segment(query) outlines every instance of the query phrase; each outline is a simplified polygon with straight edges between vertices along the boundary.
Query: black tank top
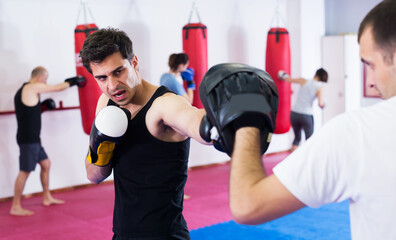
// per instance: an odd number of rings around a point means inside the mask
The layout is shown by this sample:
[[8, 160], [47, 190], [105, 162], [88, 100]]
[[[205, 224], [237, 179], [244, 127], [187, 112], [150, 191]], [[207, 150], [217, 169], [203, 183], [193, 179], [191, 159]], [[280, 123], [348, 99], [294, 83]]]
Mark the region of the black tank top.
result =
[[41, 119], [41, 103], [39, 99], [38, 103], [34, 106], [26, 106], [22, 101], [22, 88], [28, 83], [24, 83], [20, 89], [16, 92], [14, 99], [15, 110], [17, 121], [17, 127], [18, 125], [17, 134], [17, 144], [30, 143], [40, 143]]
[[[129, 123], [125, 138], [121, 144], [117, 146], [112, 160], [114, 171], [115, 201], [113, 219], [113, 232], [121, 239], [190, 239], [186, 222], [182, 214], [183, 206], [184, 187], [187, 179], [187, 173], [190, 139], [180, 142], [166, 142], [159, 140], [150, 134], [145, 123], [146, 113], [156, 98], [171, 91], [164, 87], [159, 87], [148, 102]], [[116, 105], [111, 99], [107, 105]]]

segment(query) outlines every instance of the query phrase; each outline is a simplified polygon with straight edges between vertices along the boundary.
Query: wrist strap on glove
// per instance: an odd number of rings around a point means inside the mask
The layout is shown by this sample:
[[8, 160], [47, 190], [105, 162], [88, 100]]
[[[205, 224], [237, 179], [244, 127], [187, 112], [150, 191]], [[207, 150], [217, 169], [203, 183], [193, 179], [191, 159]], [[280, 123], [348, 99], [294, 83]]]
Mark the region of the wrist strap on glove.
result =
[[91, 163], [101, 167], [104, 166], [108, 165], [110, 161], [113, 156], [113, 152], [115, 148], [115, 143], [110, 141], [105, 141], [101, 143], [100, 143], [97, 150], [97, 153], [93, 152], [90, 146], [89, 148], [88, 159], [89, 163]]

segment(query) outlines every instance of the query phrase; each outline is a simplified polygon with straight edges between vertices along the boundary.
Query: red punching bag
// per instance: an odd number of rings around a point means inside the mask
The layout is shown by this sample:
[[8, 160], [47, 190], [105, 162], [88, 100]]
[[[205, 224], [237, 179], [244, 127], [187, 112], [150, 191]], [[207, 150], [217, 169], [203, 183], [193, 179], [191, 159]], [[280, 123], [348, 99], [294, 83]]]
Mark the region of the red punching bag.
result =
[[270, 75], [273, 79], [278, 89], [279, 97], [279, 104], [277, 117], [276, 122], [276, 127], [274, 133], [279, 134], [288, 132], [291, 126], [290, 121], [291, 97], [291, 83], [284, 81], [278, 79], [277, 74], [279, 70], [283, 70], [290, 75], [291, 66], [290, 45], [289, 37], [288, 32], [285, 28], [271, 28], [268, 33], [267, 37], [266, 58], [266, 70]]
[[207, 44], [207, 29], [205, 25], [201, 23], [200, 18], [198, 23], [190, 23], [192, 12], [195, 9], [199, 19], [198, 12], [193, 4], [193, 8], [190, 15], [190, 19], [188, 24], [183, 27], [183, 50], [189, 57], [189, 67], [193, 68], [195, 72], [195, 76], [194, 77], [196, 88], [194, 91], [194, 96], [192, 105], [198, 108], [203, 108], [202, 102], [201, 102], [198, 89], [201, 81], [208, 69]]
[[77, 75], [82, 76], [87, 80], [86, 86], [78, 88], [81, 114], [83, 128], [85, 133], [89, 135], [91, 130], [92, 125], [94, 120], [97, 102], [102, 92], [95, 80], [93, 76], [86, 70], [81, 61], [81, 58], [79, 57], [80, 51], [87, 36], [99, 28], [94, 24], [87, 24], [77, 25], [75, 29], [75, 49], [76, 69]]

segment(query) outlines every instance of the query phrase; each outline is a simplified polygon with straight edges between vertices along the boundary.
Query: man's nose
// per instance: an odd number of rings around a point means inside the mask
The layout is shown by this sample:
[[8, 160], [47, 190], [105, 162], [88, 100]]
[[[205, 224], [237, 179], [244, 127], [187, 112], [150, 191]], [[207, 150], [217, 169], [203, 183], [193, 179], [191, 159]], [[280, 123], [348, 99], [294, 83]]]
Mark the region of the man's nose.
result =
[[375, 86], [374, 74], [373, 73], [371, 70], [366, 68], [365, 71], [365, 76], [367, 85], [365, 85], [371, 88], [374, 88]]
[[111, 91], [112, 90], [116, 89], [117, 85], [117, 81], [118, 83], [117, 79], [111, 76], [109, 76], [108, 79], [108, 87]]

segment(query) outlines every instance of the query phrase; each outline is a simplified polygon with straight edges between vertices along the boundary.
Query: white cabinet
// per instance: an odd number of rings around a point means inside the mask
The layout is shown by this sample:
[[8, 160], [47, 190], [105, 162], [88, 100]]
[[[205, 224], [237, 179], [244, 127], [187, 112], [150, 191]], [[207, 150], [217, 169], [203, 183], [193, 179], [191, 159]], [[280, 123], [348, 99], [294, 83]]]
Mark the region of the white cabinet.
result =
[[356, 35], [342, 35], [338, 36], [326, 36], [322, 38], [322, 65], [329, 75], [328, 82], [324, 88], [324, 95], [325, 107], [323, 110], [323, 124], [335, 116], [344, 112], [356, 109], [360, 107], [363, 94], [362, 89], [363, 84], [362, 71], [362, 65], [359, 54], [359, 46]]

